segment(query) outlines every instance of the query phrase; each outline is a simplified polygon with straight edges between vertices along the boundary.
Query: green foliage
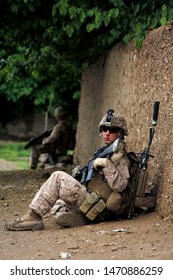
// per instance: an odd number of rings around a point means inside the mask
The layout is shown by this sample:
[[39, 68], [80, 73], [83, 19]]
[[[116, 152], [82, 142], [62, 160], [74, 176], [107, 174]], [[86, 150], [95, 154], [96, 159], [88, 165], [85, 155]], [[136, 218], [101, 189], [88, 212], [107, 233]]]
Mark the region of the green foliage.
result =
[[173, 4], [171, 0], [163, 1], [152, 0], [146, 1], [142, 0], [138, 1], [112, 0], [105, 1], [101, 0], [89, 1], [91, 0], [56, 0], [52, 1], [40, 0], [9, 0], [0, 2], [0, 95], [5, 94], [8, 100], [15, 102], [24, 98], [28, 98], [33, 101], [36, 106], [41, 109], [46, 108], [53, 90], [54, 94], [54, 99], [52, 106], [59, 104], [65, 104], [66, 108], [78, 103], [74, 102], [80, 98], [80, 88], [81, 76], [83, 72], [88, 66], [96, 61], [100, 55], [104, 54], [118, 42], [121, 41], [128, 44], [132, 39], [137, 49], [141, 49], [143, 41], [149, 30], [172, 22], [173, 18]]

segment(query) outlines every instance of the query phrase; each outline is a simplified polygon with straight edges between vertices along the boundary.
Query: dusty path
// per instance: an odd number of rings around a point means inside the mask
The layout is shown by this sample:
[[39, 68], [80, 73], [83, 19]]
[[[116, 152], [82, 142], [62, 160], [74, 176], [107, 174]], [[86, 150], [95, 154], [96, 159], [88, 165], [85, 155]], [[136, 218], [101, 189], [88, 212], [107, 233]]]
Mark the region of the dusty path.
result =
[[3, 159], [0, 159], [0, 171], [17, 170], [15, 169], [17, 169], [16, 166], [15, 162], [7, 161]]

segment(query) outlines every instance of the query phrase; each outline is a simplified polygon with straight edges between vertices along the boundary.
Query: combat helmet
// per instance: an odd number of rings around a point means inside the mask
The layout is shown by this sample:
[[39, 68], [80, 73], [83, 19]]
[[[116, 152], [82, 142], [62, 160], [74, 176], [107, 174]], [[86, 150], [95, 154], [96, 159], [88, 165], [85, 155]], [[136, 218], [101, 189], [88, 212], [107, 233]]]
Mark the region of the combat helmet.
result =
[[66, 115], [66, 113], [63, 107], [60, 106], [56, 108], [54, 113], [55, 117], [60, 117], [64, 118]]
[[115, 113], [113, 109], [109, 109], [99, 124], [99, 132], [101, 132], [103, 127], [105, 126], [110, 127], [114, 127], [122, 129], [123, 132], [126, 137], [128, 134], [127, 124], [125, 119], [121, 116], [119, 114]]

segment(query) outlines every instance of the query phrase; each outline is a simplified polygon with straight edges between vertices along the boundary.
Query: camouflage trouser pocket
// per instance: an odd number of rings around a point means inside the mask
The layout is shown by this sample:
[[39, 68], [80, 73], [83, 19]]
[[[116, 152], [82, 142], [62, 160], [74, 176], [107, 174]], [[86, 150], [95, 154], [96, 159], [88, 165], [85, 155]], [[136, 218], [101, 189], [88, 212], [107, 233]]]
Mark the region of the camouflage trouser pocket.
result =
[[93, 192], [92, 193], [88, 193], [86, 196], [86, 199], [80, 207], [80, 211], [89, 219], [93, 221], [98, 215], [100, 213], [106, 208], [106, 206], [105, 202], [101, 199], [97, 193]]

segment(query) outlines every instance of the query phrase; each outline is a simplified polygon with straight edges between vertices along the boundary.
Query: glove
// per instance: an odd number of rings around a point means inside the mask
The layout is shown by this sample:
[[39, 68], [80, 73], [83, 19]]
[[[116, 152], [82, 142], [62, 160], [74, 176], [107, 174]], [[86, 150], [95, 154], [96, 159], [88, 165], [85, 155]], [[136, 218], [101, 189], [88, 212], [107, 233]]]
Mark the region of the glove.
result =
[[105, 168], [107, 164], [107, 158], [97, 158], [94, 162], [93, 164], [95, 169], [98, 170], [100, 169], [98, 168]]
[[72, 171], [72, 177], [74, 177], [74, 178], [78, 176], [79, 174], [80, 176], [81, 171], [80, 170], [80, 166], [76, 166]]

